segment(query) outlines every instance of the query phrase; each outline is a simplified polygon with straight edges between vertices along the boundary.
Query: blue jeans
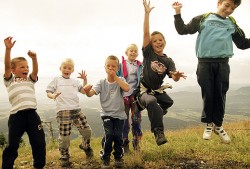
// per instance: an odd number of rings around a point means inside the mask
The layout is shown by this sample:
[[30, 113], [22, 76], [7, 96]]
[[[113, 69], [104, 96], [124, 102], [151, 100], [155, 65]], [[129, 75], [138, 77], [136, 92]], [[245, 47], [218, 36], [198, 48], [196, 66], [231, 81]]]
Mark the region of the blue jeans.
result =
[[123, 129], [124, 121], [119, 119], [106, 116], [107, 117], [102, 117], [104, 130], [104, 134], [105, 134], [102, 141], [103, 153], [104, 154], [100, 157], [104, 160], [109, 159], [112, 151], [114, 146], [114, 150], [113, 154], [115, 159], [119, 159], [123, 157], [123, 151], [122, 146], [123, 142], [122, 137], [122, 133]]

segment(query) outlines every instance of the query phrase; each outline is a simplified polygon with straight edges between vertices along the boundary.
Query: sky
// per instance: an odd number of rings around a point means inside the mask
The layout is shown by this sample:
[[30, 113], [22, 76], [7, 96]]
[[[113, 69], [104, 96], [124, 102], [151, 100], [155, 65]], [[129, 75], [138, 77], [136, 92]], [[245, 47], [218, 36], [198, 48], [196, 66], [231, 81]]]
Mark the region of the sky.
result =
[[[34, 0], [1, 0], [0, 11], [0, 75], [3, 76], [4, 66], [4, 57], [5, 47], [3, 41], [7, 36], [12, 36], [16, 43], [12, 50], [12, 57], [21, 56], [25, 57], [30, 61], [26, 53], [30, 50], [36, 51], [39, 64], [39, 81], [37, 90], [44, 92], [46, 86], [53, 77], [60, 75], [59, 67], [62, 59], [70, 57], [75, 61], [75, 71], [71, 77], [77, 77], [79, 72], [84, 69], [87, 73], [89, 83], [95, 84], [97, 80], [105, 77], [104, 65], [104, 61], [107, 56], [112, 54], [120, 58], [124, 55], [125, 50], [129, 44], [136, 43], [140, 49], [142, 45], [142, 37], [144, 10], [142, 0]], [[186, 80], [182, 79], [178, 82], [174, 82], [169, 79], [165, 79], [166, 82], [171, 82], [174, 88], [192, 85], [197, 85], [196, 76], [197, 59], [195, 55], [195, 42], [197, 35], [178, 35], [174, 27], [174, 11], [172, 7], [173, 0], [151, 0], [151, 6], [155, 6], [150, 15], [150, 31], [159, 31], [163, 33], [167, 42], [164, 52], [174, 60], [176, 65], [177, 70], [183, 71], [187, 76]], [[250, 63], [250, 50], [240, 50], [235, 47], [234, 52], [234, 56], [230, 61], [231, 68], [230, 83], [249, 85], [250, 83], [249, 73]], [[216, 12], [217, 6], [217, 0], [184, 0], [180, 1], [183, 5], [182, 16], [186, 24], [195, 16], [208, 12]], [[233, 15], [240, 27], [244, 30], [246, 37], [250, 38], [250, 23], [247, 18], [249, 15], [250, 0], [243, 0], [242, 4], [236, 9]], [[6, 96], [6, 90], [3, 84], [2, 78], [0, 78], [0, 93]], [[141, 49], [139, 53], [138, 59], [142, 61]]]

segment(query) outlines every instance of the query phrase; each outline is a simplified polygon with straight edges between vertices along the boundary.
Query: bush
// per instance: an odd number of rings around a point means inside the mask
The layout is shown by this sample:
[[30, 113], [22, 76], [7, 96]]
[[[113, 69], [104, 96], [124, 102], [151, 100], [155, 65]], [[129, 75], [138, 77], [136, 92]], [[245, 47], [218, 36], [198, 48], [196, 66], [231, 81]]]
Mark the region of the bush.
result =
[[3, 133], [1, 131], [0, 136], [0, 147], [4, 147], [7, 143], [6, 139]]

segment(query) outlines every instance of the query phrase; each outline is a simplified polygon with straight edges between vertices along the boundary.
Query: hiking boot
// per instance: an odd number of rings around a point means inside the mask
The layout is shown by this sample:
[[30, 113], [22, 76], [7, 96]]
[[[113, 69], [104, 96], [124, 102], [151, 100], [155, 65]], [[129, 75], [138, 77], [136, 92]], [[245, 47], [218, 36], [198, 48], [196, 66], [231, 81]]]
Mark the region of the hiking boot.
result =
[[203, 139], [206, 140], [210, 140], [211, 139], [212, 131], [213, 133], [214, 124], [212, 123], [207, 123], [203, 134]]
[[123, 168], [124, 162], [125, 161], [121, 158], [117, 159], [115, 159], [115, 163], [114, 164], [115, 168]]
[[69, 158], [62, 158], [60, 159], [61, 161], [61, 166], [64, 167], [68, 167], [70, 165]]
[[140, 151], [140, 148], [138, 139], [136, 139], [132, 141], [134, 151]]
[[167, 139], [166, 138], [163, 130], [159, 128], [155, 128], [157, 129], [154, 129], [154, 133], [156, 142], [158, 146], [165, 144], [167, 141]]
[[81, 143], [79, 146], [80, 149], [84, 150], [85, 153], [87, 158], [92, 158], [93, 156], [93, 151], [91, 147], [83, 147]]
[[219, 127], [215, 126], [214, 130], [215, 134], [219, 135], [222, 142], [227, 144], [231, 142], [231, 140], [227, 133], [223, 128], [224, 127]]
[[106, 160], [102, 160], [102, 162], [101, 169], [112, 169], [112, 166], [110, 166], [110, 159], [104, 159]]

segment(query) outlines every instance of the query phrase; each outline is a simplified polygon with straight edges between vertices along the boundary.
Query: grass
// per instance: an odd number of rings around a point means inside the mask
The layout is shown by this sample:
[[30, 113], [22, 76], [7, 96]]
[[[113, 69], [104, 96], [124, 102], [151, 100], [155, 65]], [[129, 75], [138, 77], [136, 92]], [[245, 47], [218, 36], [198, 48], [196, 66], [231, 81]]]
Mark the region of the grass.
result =
[[[233, 141], [229, 144], [222, 144], [218, 136], [213, 133], [211, 141], [202, 140], [203, 126], [199, 126], [175, 131], [166, 131], [166, 135], [168, 139], [168, 143], [161, 146], [156, 145], [153, 134], [149, 131], [145, 131], [142, 140], [140, 144], [141, 150], [140, 152], [134, 152], [132, 149], [130, 154], [124, 155], [125, 164], [124, 168], [143, 169], [153, 169], [157, 168], [162, 169], [170, 169], [174, 168], [185, 169], [211, 168], [240, 169], [250, 168], [250, 154], [249, 156], [250, 148], [250, 120], [224, 124], [224, 128], [225, 128]], [[90, 160], [86, 160], [84, 152], [79, 149], [78, 146], [81, 140], [79, 138], [71, 141], [70, 152], [71, 156], [70, 160], [72, 163], [71, 168], [81, 169], [84, 168], [100, 168], [101, 162], [99, 155], [99, 151], [101, 148], [101, 138], [92, 138], [91, 144], [94, 150], [94, 158]], [[45, 169], [54, 169], [61, 168], [60, 165], [58, 146], [57, 142], [52, 142], [52, 141], [47, 144], [47, 163]], [[23, 168], [27, 169], [32, 168], [32, 158], [30, 146], [28, 144], [19, 148], [19, 155], [15, 162], [15, 168], [19, 169]]]

